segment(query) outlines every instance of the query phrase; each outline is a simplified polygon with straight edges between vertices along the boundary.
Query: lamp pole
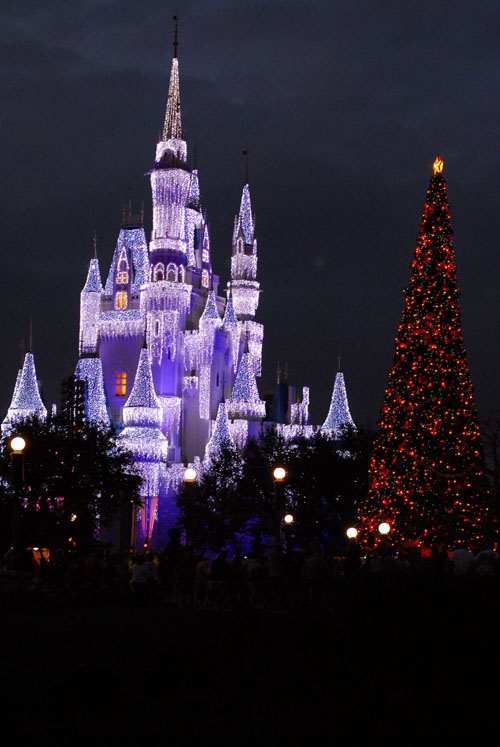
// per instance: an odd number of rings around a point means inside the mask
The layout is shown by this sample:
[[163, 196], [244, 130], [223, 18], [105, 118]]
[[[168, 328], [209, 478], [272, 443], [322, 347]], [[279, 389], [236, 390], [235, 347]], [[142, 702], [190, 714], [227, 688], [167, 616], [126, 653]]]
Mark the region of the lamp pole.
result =
[[24, 450], [26, 446], [26, 442], [24, 438], [20, 436], [15, 436], [10, 440], [12, 481], [14, 492], [12, 510], [12, 545], [14, 550], [18, 548], [20, 531], [20, 517], [19, 506], [21, 489], [24, 482]]
[[282, 467], [276, 467], [273, 471], [274, 489], [273, 493], [274, 499], [274, 535], [275, 545], [282, 549], [282, 535], [281, 528], [284, 504], [283, 484], [287, 474], [286, 470]]
[[192, 467], [187, 467], [184, 472], [185, 490], [184, 495], [185, 497], [186, 513], [185, 527], [186, 549], [189, 545], [191, 540], [192, 518], [192, 511], [194, 503], [197, 476], [197, 471]]

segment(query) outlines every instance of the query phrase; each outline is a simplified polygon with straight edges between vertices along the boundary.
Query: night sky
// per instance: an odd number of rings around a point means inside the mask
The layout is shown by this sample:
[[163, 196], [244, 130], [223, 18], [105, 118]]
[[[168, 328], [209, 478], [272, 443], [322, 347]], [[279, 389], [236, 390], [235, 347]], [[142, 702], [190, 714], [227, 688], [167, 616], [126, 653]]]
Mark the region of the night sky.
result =
[[151, 165], [164, 114], [172, 52], [172, 14], [178, 9], [180, 29], [179, 53], [182, 115], [191, 159], [196, 137], [202, 198], [211, 226], [213, 267], [224, 286], [228, 279], [233, 218], [238, 209], [243, 179], [242, 149], [249, 150], [249, 177], [259, 245], [259, 280], [263, 289], [257, 320], [265, 324], [261, 396], [274, 386], [277, 361], [288, 364], [290, 384], [311, 386], [311, 422], [322, 423], [327, 414], [336, 367], [336, 341], [341, 340], [342, 362], [353, 417], [358, 425], [375, 425], [381, 408], [422, 212], [436, 152], [443, 157], [453, 224], [464, 337], [479, 409], [485, 416], [500, 406], [500, 255], [498, 243], [500, 97], [498, 93], [500, 5], [497, 1], [285, 0], [156, 1], [85, 0], [78, 3], [27, 0], [9, 3], [0, 20], [2, 100], [1, 155], [2, 256], [0, 410], [8, 408], [20, 359], [20, 339], [27, 340], [31, 314], [37, 374], [42, 379], [47, 404], [58, 400], [60, 379], [72, 373], [77, 362], [79, 295], [85, 281], [95, 228], [103, 282], [107, 275], [129, 187], [135, 203], [145, 200], [147, 237], [151, 226], [151, 193], [146, 173]]

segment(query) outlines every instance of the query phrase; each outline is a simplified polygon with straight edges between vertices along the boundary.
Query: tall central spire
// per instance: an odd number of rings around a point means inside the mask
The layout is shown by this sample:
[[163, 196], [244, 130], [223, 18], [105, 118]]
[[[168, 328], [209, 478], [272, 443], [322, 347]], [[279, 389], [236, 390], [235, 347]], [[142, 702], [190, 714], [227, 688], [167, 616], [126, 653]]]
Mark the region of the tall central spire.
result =
[[168, 96], [162, 140], [166, 141], [171, 139], [182, 140], [182, 130], [179, 83], [178, 60], [177, 54], [178, 46], [178, 31], [177, 16], [174, 16], [174, 30], [173, 55]]

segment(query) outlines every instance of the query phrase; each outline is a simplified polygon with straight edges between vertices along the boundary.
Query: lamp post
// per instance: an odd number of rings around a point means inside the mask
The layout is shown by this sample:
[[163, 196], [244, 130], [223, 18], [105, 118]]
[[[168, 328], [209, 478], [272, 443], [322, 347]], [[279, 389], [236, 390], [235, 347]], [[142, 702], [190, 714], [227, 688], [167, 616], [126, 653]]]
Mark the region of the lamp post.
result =
[[185, 539], [186, 547], [188, 547], [191, 540], [192, 518], [192, 512], [195, 500], [195, 494], [197, 477], [198, 477], [196, 469], [192, 467], [187, 467], [184, 472], [185, 489], [184, 496], [186, 509], [185, 520]]
[[285, 551], [288, 552], [291, 546], [292, 533], [292, 529], [295, 519], [295, 517], [290, 513], [286, 513], [283, 517], [284, 530], [285, 534]]
[[273, 471], [274, 489], [273, 493], [274, 499], [274, 532], [275, 546], [278, 546], [281, 550], [282, 544], [281, 528], [284, 504], [283, 484], [287, 474], [286, 470], [282, 467], [276, 467]]
[[15, 436], [10, 440], [12, 481], [14, 492], [12, 510], [12, 545], [15, 550], [19, 544], [20, 524], [20, 514], [19, 510], [20, 494], [21, 489], [24, 482], [24, 450], [26, 446], [26, 442], [24, 438], [20, 436]]

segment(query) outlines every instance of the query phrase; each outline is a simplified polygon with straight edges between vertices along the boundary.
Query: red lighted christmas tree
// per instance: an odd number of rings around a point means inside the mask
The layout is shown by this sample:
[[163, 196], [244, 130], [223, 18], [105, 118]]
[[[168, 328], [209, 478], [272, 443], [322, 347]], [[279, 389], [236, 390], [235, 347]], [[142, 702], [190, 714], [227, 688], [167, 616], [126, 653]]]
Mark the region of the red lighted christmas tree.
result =
[[368, 543], [382, 521], [389, 523], [393, 542], [428, 546], [439, 540], [451, 547], [461, 544], [471, 547], [483, 538], [487, 513], [487, 490], [477, 413], [461, 330], [458, 289], [452, 241], [452, 233], [445, 181], [442, 175], [443, 162], [438, 156], [434, 164], [434, 173], [428, 192], [408, 288], [405, 292], [406, 304], [396, 340], [394, 365], [389, 377], [380, 424], [371, 462], [368, 498], [359, 508], [360, 536]]

